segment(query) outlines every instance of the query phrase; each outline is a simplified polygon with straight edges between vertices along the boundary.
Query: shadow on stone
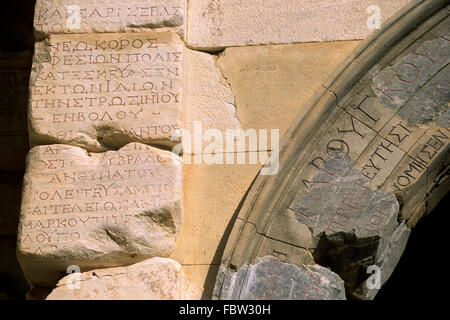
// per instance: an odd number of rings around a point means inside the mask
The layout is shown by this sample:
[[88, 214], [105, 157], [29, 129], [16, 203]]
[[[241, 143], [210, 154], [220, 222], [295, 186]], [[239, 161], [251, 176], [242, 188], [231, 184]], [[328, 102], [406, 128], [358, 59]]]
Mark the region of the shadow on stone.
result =
[[[441, 278], [446, 271], [446, 267], [443, 263], [446, 255], [445, 246], [448, 242], [448, 211], [450, 200], [448, 193], [431, 213], [427, 216], [421, 219], [418, 224], [414, 227], [405, 250], [389, 281], [384, 285], [376, 296], [375, 301], [395, 301], [400, 298], [406, 301], [416, 300], [424, 298], [428, 300], [443, 299], [444, 297], [439, 289], [443, 283]], [[432, 273], [435, 267], [438, 274]]]
[[[220, 263], [229, 237], [234, 225], [238, 215], [251, 187], [256, 179], [254, 179], [241, 200], [228, 224], [220, 241], [212, 260], [213, 263], [218, 260]], [[214, 290], [216, 278], [219, 270], [219, 266], [212, 264], [209, 269], [205, 281], [205, 285], [203, 293], [201, 299], [211, 299]]]

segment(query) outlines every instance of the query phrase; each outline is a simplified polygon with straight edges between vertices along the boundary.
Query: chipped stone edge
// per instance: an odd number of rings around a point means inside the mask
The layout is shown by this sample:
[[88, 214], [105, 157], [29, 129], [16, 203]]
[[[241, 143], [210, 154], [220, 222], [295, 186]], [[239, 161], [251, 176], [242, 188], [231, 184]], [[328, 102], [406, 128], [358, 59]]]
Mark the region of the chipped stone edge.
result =
[[[294, 269], [299, 271], [303, 268], [313, 272], [321, 270], [328, 270], [335, 278], [339, 282], [336, 284], [340, 285], [345, 293], [344, 282], [337, 274], [317, 264], [304, 264], [300, 266], [296, 265], [297, 264], [283, 262], [272, 256], [264, 256], [262, 257], [258, 257], [255, 262], [242, 265], [238, 270], [231, 270], [227, 268], [222, 264], [219, 268], [218, 274], [220, 275], [220, 286], [216, 286], [214, 289], [212, 299], [215, 300], [234, 300], [239, 299], [242, 292], [242, 285], [246, 283], [249, 280], [247, 275], [250, 268], [264, 262], [277, 261], [281, 264], [287, 266], [292, 266]], [[340, 298], [339, 300], [345, 300], [345, 296]], [[243, 276], [238, 280], [239, 275]]]

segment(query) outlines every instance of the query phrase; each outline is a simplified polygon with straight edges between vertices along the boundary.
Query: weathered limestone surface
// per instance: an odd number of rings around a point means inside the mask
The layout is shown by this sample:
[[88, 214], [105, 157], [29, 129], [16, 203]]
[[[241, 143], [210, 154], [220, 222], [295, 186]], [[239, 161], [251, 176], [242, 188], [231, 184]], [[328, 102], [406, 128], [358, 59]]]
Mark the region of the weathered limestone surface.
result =
[[[224, 76], [229, 83], [235, 97], [236, 115], [243, 129], [279, 129], [279, 138], [283, 137], [295, 117], [306, 112], [307, 103], [313, 94], [337, 67], [360, 42], [356, 41], [345, 41], [343, 42], [312, 43], [240, 47], [227, 48], [218, 56], [217, 63]], [[265, 146], [258, 146], [259, 152], [271, 147], [269, 141]]]
[[123, 266], [154, 256], [166, 257], [172, 252], [182, 219], [182, 175], [181, 160], [172, 153], [138, 143], [131, 143], [117, 151], [110, 151], [98, 154], [88, 153], [81, 148], [64, 145], [39, 146], [32, 149], [27, 157], [27, 169], [25, 177], [18, 240], [18, 257], [25, 274], [31, 283], [46, 286], [53, 286], [69, 265], [77, 265], [83, 270], [105, 267]]
[[450, 98], [450, 93], [448, 89], [448, 79], [450, 75], [450, 68], [448, 64], [450, 60], [450, 38], [445, 34], [439, 37], [425, 41], [414, 51], [396, 61], [394, 65], [384, 68], [374, 79], [372, 87], [380, 102], [396, 110], [401, 109], [398, 115], [406, 120], [408, 124], [413, 126], [424, 123], [431, 122], [435, 123], [439, 126], [446, 127], [450, 127], [450, 117], [448, 107], [448, 102]]
[[28, 82], [32, 57], [30, 51], [21, 51], [19, 52], [0, 52], [0, 201], [2, 204], [0, 215], [0, 235], [16, 235], [20, 208], [21, 183], [25, 166], [25, 160], [28, 149], [27, 118], [27, 102]]
[[[280, 138], [287, 129], [293, 117], [302, 111], [308, 98], [344, 59], [360, 42], [355, 40], [336, 43], [330, 42], [326, 43], [243, 47], [226, 49], [223, 55], [216, 57], [198, 51], [186, 50], [184, 60], [186, 103], [185, 117], [190, 120], [191, 126], [186, 125], [189, 131], [193, 126], [193, 121], [202, 120], [203, 130], [210, 128], [235, 128], [239, 123], [245, 131], [250, 128], [280, 128]], [[190, 155], [189, 164], [183, 165], [184, 209], [183, 222], [174, 252], [170, 257], [181, 263], [197, 285], [204, 288], [204, 298], [211, 298], [212, 288], [230, 226], [234, 223], [236, 209], [261, 167], [262, 163], [250, 164], [248, 159], [254, 156], [259, 159], [262, 154], [250, 151], [246, 156], [245, 164], [236, 165], [214, 164], [194, 164], [194, 157]], [[288, 227], [294, 232], [298, 232], [299, 222], [292, 216], [293, 221]], [[230, 112], [233, 95], [235, 96], [235, 109]], [[231, 95], [226, 82], [230, 82], [232, 90]], [[221, 70], [226, 77], [225, 83], [220, 74]], [[196, 154], [193, 148], [190, 153]]]
[[180, 0], [166, 1], [80, 1], [38, 0], [35, 7], [34, 27], [37, 38], [29, 87], [28, 122], [31, 147], [25, 175], [18, 243], [18, 257], [27, 279], [32, 286], [53, 286], [65, 273], [68, 265], [75, 265], [85, 271], [97, 268], [122, 267], [154, 256], [167, 257], [173, 251], [182, 220], [182, 174], [181, 159], [172, 153], [158, 148], [170, 148], [176, 144], [172, 136], [182, 124], [184, 42], [179, 38], [183, 35], [185, 2]]
[[253, 300], [345, 300], [345, 295], [344, 282], [340, 279], [338, 275], [319, 265], [303, 265], [300, 267], [294, 264], [284, 263], [271, 256], [266, 256], [258, 259], [257, 263], [250, 265], [245, 265], [235, 272], [227, 270], [221, 266], [219, 273], [223, 278], [223, 283], [221, 283], [221, 300], [231, 300]]
[[22, 300], [26, 291], [30, 289], [24, 277], [16, 257], [16, 236], [1, 236], [0, 241], [0, 300], [7, 300], [18, 299]]
[[34, 24], [35, 32], [39, 38], [47, 34], [69, 33], [92, 33], [132, 31], [137, 32], [147, 29], [152, 29], [171, 28], [175, 31], [182, 30], [184, 24], [185, 4], [183, 0], [105, 0], [37, 0], [35, 10]]
[[214, 289], [215, 278], [218, 272], [219, 266], [217, 263], [212, 265], [208, 264], [201, 264], [187, 265], [187, 264], [183, 266], [185, 273], [192, 283], [199, 288], [201, 288], [202, 294], [200, 299], [205, 300], [210, 300], [212, 293]]
[[[337, 43], [281, 45], [228, 48], [217, 57], [201, 52], [186, 49], [183, 69], [184, 75], [185, 106], [183, 127], [190, 135], [190, 140], [184, 138], [184, 152], [190, 154], [206, 153], [205, 149], [212, 139], [208, 140], [207, 135], [213, 132], [209, 129], [219, 130], [222, 137], [226, 139], [226, 129], [240, 130], [243, 134], [249, 130], [256, 130], [258, 138], [257, 146], [246, 144], [243, 150], [238, 150], [238, 146], [223, 145], [226, 152], [271, 150], [272, 144], [270, 129], [279, 129], [279, 137], [284, 134], [292, 120], [298, 113], [306, 111], [303, 107], [311, 95], [332, 72], [336, 67], [336, 62], [344, 59], [359, 42], [350, 41]], [[197, 148], [192, 138], [199, 136], [199, 132], [203, 133], [204, 142], [201, 148]], [[257, 130], [268, 130], [267, 138]]]
[[[233, 272], [257, 263], [258, 259], [268, 254], [290, 261], [300, 254], [300, 249], [311, 254], [317, 264], [330, 268], [344, 280], [347, 297], [372, 299], [378, 290], [366, 286], [367, 272], [369, 266], [381, 268], [381, 285], [388, 279], [403, 253], [410, 231], [420, 218], [431, 211], [439, 198], [448, 192], [448, 167], [450, 163], [448, 116], [449, 83], [447, 70], [450, 27], [446, 0], [415, 2], [385, 28], [353, 52], [334, 77], [325, 82], [310, 103], [308, 112], [298, 118], [286, 133], [280, 156], [280, 170], [276, 176], [257, 176], [242, 205], [225, 249], [216, 283], [215, 296], [220, 299], [229, 297], [229, 289], [224, 284]], [[235, 281], [233, 290], [246, 290], [248, 283]], [[249, 283], [258, 283], [268, 272], [252, 279]], [[293, 263], [300, 267], [307, 263], [301, 260]], [[269, 238], [272, 242], [266, 250], [262, 251]], [[292, 252], [292, 247], [298, 248], [297, 252]]]
[[157, 145], [170, 146], [174, 144], [171, 140], [171, 134], [180, 127], [182, 96], [182, 59], [184, 45], [176, 34], [168, 32], [142, 32], [133, 33], [66, 35], [54, 35], [36, 44], [30, 83], [29, 112], [29, 133], [32, 146], [44, 144], [61, 143], [79, 146], [91, 151], [103, 151], [113, 148], [118, 148], [133, 141]]
[[387, 0], [341, 0], [337, 1], [317, 0], [306, 0], [302, 1], [288, 0], [277, 1], [263, 0], [258, 1], [246, 0], [197, 0], [188, 2], [187, 32], [186, 37], [187, 44], [192, 47], [213, 51], [224, 47], [266, 44], [280, 44], [285, 43], [364, 39], [373, 31], [367, 27], [367, 20], [375, 13], [366, 11], [369, 6], [378, 5], [381, 22], [385, 21], [410, 1], [406, 0], [391, 1]]
[[59, 281], [56, 287], [47, 298], [47, 300], [186, 300], [199, 299], [201, 294], [200, 290], [188, 280], [181, 265], [177, 262], [171, 259], [163, 258], [153, 258], [125, 267], [93, 270], [88, 272], [70, 274]]

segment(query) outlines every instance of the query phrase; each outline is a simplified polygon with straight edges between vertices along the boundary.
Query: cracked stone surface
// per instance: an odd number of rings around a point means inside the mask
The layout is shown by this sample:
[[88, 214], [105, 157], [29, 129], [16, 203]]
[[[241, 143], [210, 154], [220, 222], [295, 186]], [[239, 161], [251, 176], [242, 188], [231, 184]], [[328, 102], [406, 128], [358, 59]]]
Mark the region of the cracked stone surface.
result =
[[56, 143], [68, 144], [82, 147], [90, 151], [105, 151], [109, 149], [119, 148], [130, 142], [139, 142], [169, 147], [175, 144], [171, 139], [172, 135], [179, 127], [181, 122], [182, 90], [182, 64], [184, 44], [174, 32], [141, 32], [135, 33], [54, 35], [36, 44], [30, 83], [29, 112], [29, 133], [32, 146]]
[[[306, 112], [307, 108], [307, 103], [313, 94], [337, 67], [337, 61], [343, 61], [348, 54], [357, 47], [360, 41], [345, 41], [341, 42], [311, 43], [238, 47], [229, 47], [219, 54], [216, 62], [235, 96], [236, 115], [243, 129], [266, 129], [270, 128], [279, 129], [280, 138], [284, 135], [295, 117]], [[268, 142], [257, 147], [259, 151], [263, 151], [272, 145]]]
[[166, 29], [170, 28], [174, 31], [182, 30], [184, 24], [185, 8], [185, 4], [183, 0], [152, 0], [151, 2], [144, 0], [69, 0], [37, 0], [35, 8], [34, 26], [35, 32], [39, 38], [49, 34], [70, 33], [91, 33], [120, 32], [129, 31], [138, 32], [150, 29]]
[[[308, 112], [299, 116], [285, 135], [284, 145], [280, 147], [280, 170], [276, 176], [258, 175], [239, 208], [238, 217], [228, 239], [215, 287], [215, 296], [221, 299], [240, 291], [247, 292], [246, 277], [233, 276], [268, 254], [301, 267], [303, 262], [297, 260], [301, 251], [310, 253], [317, 264], [332, 270], [345, 282], [345, 296], [352, 299], [373, 299], [379, 288], [370, 287], [369, 282], [373, 280], [368, 271], [379, 268], [380, 286], [388, 280], [403, 253], [412, 227], [425, 215], [429, 213], [448, 190], [448, 167], [450, 162], [448, 116], [449, 83], [448, 78], [448, 55], [449, 13], [446, 0], [413, 2], [385, 28], [352, 53], [333, 78], [325, 82], [310, 102]], [[265, 277], [261, 274], [254, 283]]]
[[173, 153], [137, 143], [131, 143], [117, 151], [110, 151], [98, 154], [89, 154], [81, 148], [64, 145], [39, 146], [32, 149], [27, 157], [27, 169], [24, 180], [21, 214], [18, 237], [18, 259], [26, 276], [30, 283], [45, 286], [53, 286], [69, 265], [77, 265], [83, 270], [128, 265], [154, 256], [167, 257], [173, 251], [182, 220], [182, 168], [180, 158]]
[[[190, 134], [192, 140], [195, 137], [196, 131], [195, 123], [201, 123], [201, 129], [202, 133], [209, 129], [216, 129], [221, 131], [225, 137], [225, 129], [241, 129], [241, 124], [236, 114], [236, 104], [234, 94], [222, 74], [220, 69], [216, 64], [218, 58], [206, 53], [185, 49], [184, 78], [184, 87], [186, 95], [184, 114], [184, 127]], [[185, 143], [184, 152], [188, 154], [203, 152], [203, 150], [198, 151], [193, 149], [193, 140], [188, 144]]]
[[389, 1], [385, 0], [343, 0], [330, 2], [325, 0], [305, 0], [301, 1], [289, 0], [278, 1], [262, 0], [256, 2], [251, 0], [196, 0], [188, 2], [187, 13], [187, 28], [186, 41], [189, 46], [205, 50], [214, 51], [224, 47], [243, 46], [266, 44], [277, 44], [303, 42], [312, 42], [363, 39], [367, 37], [372, 30], [368, 27], [367, 20], [376, 14], [375, 9], [368, 9], [372, 4], [377, 6], [381, 23], [385, 21], [410, 1], [406, 0]]
[[[221, 266], [219, 270], [219, 275], [224, 278], [221, 285], [220, 300], [345, 300], [345, 295], [344, 282], [338, 275], [319, 265], [306, 265], [298, 266], [294, 264], [280, 262], [279, 260], [271, 256], [259, 257], [255, 264], [245, 265], [236, 271], [232, 271]], [[216, 296], [213, 298], [220, 298]]]
[[[349, 159], [337, 153], [326, 158], [320, 172], [315, 175], [310, 183], [311, 191], [293, 200], [289, 208], [298, 220], [309, 227], [313, 236], [310, 246], [316, 262], [322, 265], [330, 267], [345, 280], [347, 292], [354, 292], [361, 282], [368, 267], [386, 259], [397, 261], [401, 256], [404, 246], [400, 246], [398, 250], [388, 251], [389, 242], [398, 224], [397, 220], [400, 206], [394, 193], [390, 193], [380, 190], [372, 190], [366, 177], [360, 171], [352, 170], [353, 164]], [[383, 269], [384, 281], [388, 278], [393, 269], [387, 261]], [[369, 293], [374, 295], [373, 290], [365, 290]]]
[[399, 116], [407, 120], [409, 125], [417, 125], [431, 121], [436, 123], [439, 126], [446, 127], [450, 127], [450, 117], [448, 105], [450, 97], [449, 84], [450, 68], [448, 64], [450, 60], [450, 26], [447, 25], [446, 33], [440, 37], [425, 41], [415, 50], [397, 61], [394, 65], [386, 67], [374, 78], [372, 87], [374, 92], [382, 103], [394, 109], [400, 109]]
[[92, 270], [88, 272], [70, 274], [60, 280], [53, 291], [47, 296], [46, 300], [188, 300], [199, 299], [201, 291], [188, 280], [181, 265], [177, 262], [171, 259], [163, 258], [153, 258], [125, 267]]
[[[219, 267], [215, 298], [258, 299], [318, 299], [373, 298], [377, 290], [366, 290], [367, 267], [375, 265], [381, 269], [381, 284], [387, 282], [406, 245], [411, 227], [438, 202], [448, 190], [449, 136], [448, 91], [448, 22], [442, 14], [427, 25], [434, 30], [422, 38], [423, 25], [402, 34], [402, 41], [367, 50], [379, 54], [376, 63], [366, 65], [367, 51], [352, 53], [350, 65], [366, 67], [357, 77], [345, 75], [343, 82], [324, 82], [338, 60], [355, 46], [357, 41], [298, 44], [293, 42], [362, 39], [372, 31], [367, 25], [369, 5], [380, 5], [382, 22], [407, 2], [341, 0], [333, 3], [320, 0], [293, 1], [203, 0], [135, 1], [37, 0], [34, 27], [37, 41], [29, 90], [29, 126], [32, 149], [27, 161], [17, 255], [31, 285], [52, 286], [65, 275], [68, 265], [81, 266], [81, 290], [69, 289], [71, 276], [63, 278], [48, 299], [190, 299], [201, 294], [188, 283], [179, 263], [161, 257], [139, 262], [155, 256], [168, 257], [190, 265], [196, 278], [208, 277]], [[281, 149], [291, 157], [282, 165], [274, 189], [260, 191], [262, 196], [250, 206], [264, 213], [244, 212], [247, 202], [237, 205], [243, 194], [246, 201], [256, 195], [253, 189], [244, 194], [258, 165], [233, 168], [188, 168], [189, 194], [182, 194], [181, 159], [165, 150], [175, 146], [178, 127], [190, 130], [197, 119], [207, 128], [277, 128], [297, 145]], [[175, 250], [175, 240], [181, 228], [183, 200], [191, 201], [187, 207], [193, 214]], [[231, 216], [236, 221], [222, 262], [218, 254], [227, 240], [221, 236]], [[5, 128], [24, 129], [8, 118], [12, 112], [6, 110]], [[313, 89], [318, 89], [318, 104], [306, 104]], [[0, 79], [15, 89], [13, 71]], [[231, 45], [217, 56], [193, 50], [217, 51]], [[261, 198], [276, 201], [278, 206], [258, 202]], [[242, 150], [254, 155], [268, 148]], [[0, 229], [12, 229], [0, 218]], [[216, 171], [217, 179], [203, 173]], [[298, 112], [293, 129], [287, 129]], [[307, 132], [300, 140], [295, 134]], [[350, 92], [341, 89], [351, 84]], [[382, 56], [393, 48], [394, 54]]]
[[2, 203], [2, 212], [0, 212], [0, 236], [10, 235], [8, 236], [16, 235], [17, 231], [17, 227], [19, 219], [20, 207], [20, 203], [21, 201], [20, 196], [22, 188], [22, 180], [23, 178], [21, 173], [14, 174], [10, 173], [6, 174], [4, 173], [0, 178], [0, 200]]
[[[184, 63], [186, 103], [185, 117], [192, 120], [185, 126], [192, 129], [194, 120], [202, 119], [203, 130], [213, 127], [220, 129], [237, 128], [239, 124], [244, 131], [250, 128], [279, 128], [281, 137], [288, 127], [295, 115], [303, 111], [309, 97], [345, 58], [361, 42], [357, 41], [313, 43], [228, 48], [217, 56], [186, 49]], [[188, 264], [187, 270], [192, 271], [199, 286], [205, 286], [205, 298], [209, 299], [213, 283], [208, 276], [208, 269], [217, 270], [221, 258], [215, 253], [222, 248], [221, 240], [243, 196], [261, 167], [260, 163], [240, 165], [196, 164], [193, 155], [189, 160], [191, 164], [184, 164], [184, 219], [175, 250], [171, 257], [183, 264]], [[290, 215], [291, 220], [281, 227], [284, 233], [298, 234], [300, 222]], [[275, 242], [267, 245], [264, 253], [271, 254], [270, 248]], [[249, 152], [247, 158], [251, 156], [261, 157], [261, 153]], [[235, 108], [230, 105], [231, 101], [236, 104]], [[308, 228], [303, 225], [304, 229], [309, 233]]]
[[298, 199], [293, 200], [290, 207], [299, 221], [309, 226], [314, 237], [319, 238], [321, 233], [328, 235], [341, 232], [354, 233], [356, 237], [361, 239], [378, 236], [382, 238], [389, 237], [393, 231], [399, 211], [399, 204], [394, 194], [381, 191], [372, 190], [367, 179], [359, 171], [351, 170], [353, 164], [348, 158], [337, 155], [325, 160], [322, 170], [315, 175], [311, 182], [314, 186], [308, 194], [302, 196]]

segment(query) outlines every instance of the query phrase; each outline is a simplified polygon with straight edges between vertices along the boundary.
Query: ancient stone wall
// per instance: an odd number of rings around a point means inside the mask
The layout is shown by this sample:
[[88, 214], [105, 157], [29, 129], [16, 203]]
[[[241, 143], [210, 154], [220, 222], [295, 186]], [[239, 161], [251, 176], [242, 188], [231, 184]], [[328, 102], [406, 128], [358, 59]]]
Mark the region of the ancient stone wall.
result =
[[[445, 28], [420, 43], [432, 54], [403, 55], [392, 63], [375, 66], [354, 95], [337, 96], [337, 108], [327, 112], [327, 130], [317, 128], [315, 145], [302, 151], [319, 170], [298, 171], [297, 183], [292, 189], [279, 188], [292, 198], [286, 212], [260, 230], [261, 222], [243, 216], [245, 194], [266, 162], [280, 170], [277, 155], [292, 137], [292, 127], [304, 117], [318, 124], [310, 99], [314, 95], [332, 97], [337, 92], [327, 80], [356, 46], [409, 2], [339, 0], [335, 1], [157, 0], [36, 0], [34, 15], [35, 53], [25, 52], [0, 60], [2, 122], [0, 141], [0, 170], [6, 171], [0, 184], [7, 210], [17, 215], [0, 216], [0, 228], [13, 237], [17, 233], [17, 258], [31, 289], [28, 298], [50, 299], [203, 299], [216, 298], [264, 298], [255, 288], [265, 287], [265, 279], [280, 271], [284, 278], [298, 278], [295, 290], [280, 296], [292, 299], [344, 299], [353, 280], [342, 276], [349, 273], [334, 266], [330, 272], [323, 256], [337, 241], [324, 242], [320, 234], [351, 233], [355, 228], [354, 244], [363, 239], [382, 238], [382, 243], [369, 240], [364, 250], [384, 261], [389, 275], [406, 244], [409, 228], [449, 190], [442, 177], [447, 152], [437, 152], [427, 173], [410, 182], [412, 190], [405, 199], [397, 196], [406, 182], [405, 173], [426, 144], [438, 151], [448, 150], [437, 130], [448, 127], [447, 110], [444, 106], [431, 117], [422, 109], [416, 111], [416, 101], [428, 101], [430, 95], [442, 105], [449, 100], [430, 93], [445, 80], [446, 64], [447, 49]], [[229, 263], [237, 233], [249, 243], [262, 243], [257, 254], [236, 264], [231, 275]], [[303, 191], [301, 181], [323, 181], [325, 168], [334, 178], [314, 189], [323, 203]], [[339, 203], [355, 206], [355, 195], [367, 210], [353, 209], [352, 219], [341, 226], [348, 215], [332, 215]], [[337, 163], [323, 155], [323, 151], [343, 151], [346, 157]], [[256, 132], [256, 143], [243, 143], [246, 133]], [[423, 67], [414, 80], [411, 65]], [[374, 222], [372, 217], [383, 211], [383, 219]], [[415, 93], [426, 84], [421, 96]], [[363, 291], [362, 298], [374, 296]], [[325, 277], [332, 285], [320, 282]]]
[[[325, 82], [310, 104], [310, 111], [296, 120], [285, 136], [284, 143], [281, 147], [279, 169], [276, 175], [259, 174], [243, 202], [226, 247], [216, 284], [214, 296], [220, 299], [243, 299], [257, 297], [265, 299], [296, 299], [296, 290], [302, 298], [309, 296], [291, 282], [289, 273], [276, 273], [273, 269], [290, 269], [289, 264], [304, 265], [316, 263], [329, 268], [344, 280], [347, 298], [372, 299], [391, 275], [402, 254], [411, 231], [419, 219], [433, 210], [437, 198], [441, 199], [448, 190], [449, 143], [448, 114], [449, 90], [448, 76], [450, 19], [446, 1], [413, 2], [349, 56], [333, 78]], [[337, 293], [323, 290], [320, 282], [312, 285], [314, 291], [320, 293], [308, 298], [319, 299], [337, 299]], [[333, 274], [324, 276], [328, 282], [339, 288], [340, 283]], [[274, 266], [265, 264], [268, 256], [272, 256]], [[280, 290], [288, 286], [291, 290]]]
[[[37, 1], [34, 22], [36, 41], [30, 78], [28, 104], [28, 124], [31, 149], [27, 156], [26, 172], [24, 176], [20, 223], [18, 229], [18, 259], [25, 276], [32, 287], [54, 287], [63, 276], [73, 271], [86, 272], [99, 268], [126, 267], [154, 257], [167, 257], [172, 253], [183, 218], [181, 157], [167, 150], [177, 142], [172, 137], [182, 122], [184, 44], [181, 39], [185, 12], [184, 3], [180, 1], [163, 1], [151, 4], [147, 1], [110, 2]], [[173, 290], [173, 298], [185, 297], [184, 286], [176, 285], [171, 289], [163, 271], [159, 290]], [[178, 282], [185, 275], [178, 264], [178, 272], [169, 276]], [[175, 262], [154, 259], [156, 269]], [[116, 279], [123, 287], [131, 285]], [[170, 298], [163, 295], [153, 298]]]

